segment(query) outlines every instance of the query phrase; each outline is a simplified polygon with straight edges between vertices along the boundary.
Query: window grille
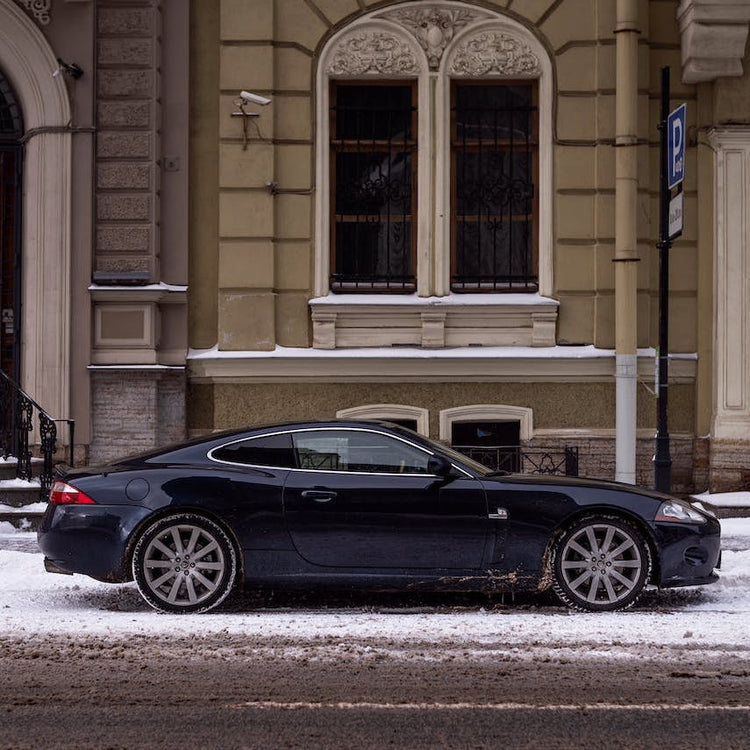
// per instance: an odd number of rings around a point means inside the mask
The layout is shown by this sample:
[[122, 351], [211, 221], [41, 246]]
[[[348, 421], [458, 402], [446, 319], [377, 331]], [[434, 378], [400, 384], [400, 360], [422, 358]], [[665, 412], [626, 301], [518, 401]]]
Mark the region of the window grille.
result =
[[458, 292], [536, 291], [538, 287], [538, 260], [537, 249], [538, 199], [535, 187], [538, 171], [538, 113], [535, 83], [453, 81], [452, 90], [451, 130], [452, 202], [451, 246], [452, 250], [451, 290]]
[[414, 82], [378, 82], [369, 83], [337, 81], [331, 87], [331, 162], [332, 230], [331, 289], [336, 292], [413, 292], [415, 288], [417, 126], [415, 102], [416, 87]]

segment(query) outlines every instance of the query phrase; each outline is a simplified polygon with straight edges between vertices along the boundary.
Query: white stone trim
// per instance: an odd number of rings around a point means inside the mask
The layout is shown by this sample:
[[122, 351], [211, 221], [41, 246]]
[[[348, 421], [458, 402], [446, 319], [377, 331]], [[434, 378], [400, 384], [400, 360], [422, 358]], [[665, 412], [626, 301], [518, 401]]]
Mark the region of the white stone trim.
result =
[[396, 404], [377, 404], [375, 405], [365, 405], [336, 411], [336, 417], [344, 419], [377, 419], [388, 420], [397, 419], [401, 420], [408, 419], [416, 420], [418, 433], [427, 436], [429, 432], [429, 411], [425, 408]]
[[355, 295], [331, 295], [310, 301], [315, 348], [330, 349], [370, 346], [410, 345], [431, 349], [460, 346], [523, 346], [554, 347], [558, 302], [538, 295], [469, 295], [464, 303], [459, 295], [426, 298], [413, 296], [384, 295], [379, 299], [370, 294], [358, 299]]
[[750, 21], [750, 3], [735, 0], [728, 2], [720, 0], [682, 0], [677, 10], [677, 19], [681, 34], [682, 78], [684, 83], [698, 83], [728, 76], [741, 76], [744, 71], [742, 66]]
[[[41, 132], [26, 142], [23, 172], [23, 297], [21, 358], [22, 386], [54, 417], [69, 417], [70, 339], [71, 134], [67, 132]], [[52, 77], [52, 73], [57, 67], [56, 57], [41, 31], [17, 4], [3, 0], [0, 4], [0, 63], [18, 98], [22, 110], [26, 131], [48, 127], [64, 128], [70, 122], [71, 110], [63, 76]]]
[[711, 435], [716, 439], [746, 439], [750, 433], [750, 215], [748, 211], [750, 196], [750, 127], [737, 127], [710, 131], [709, 136], [715, 155], [714, 165], [715, 177], [714, 310], [714, 398]]
[[533, 438], [533, 412], [531, 408], [508, 405], [494, 404], [483, 404], [481, 405], [469, 405], [445, 409], [440, 411], [439, 420], [439, 439], [447, 443], [451, 443], [452, 425], [457, 422], [487, 421], [508, 422], [518, 422], [520, 430], [520, 441], [526, 441]]
[[[307, 383], [361, 382], [412, 383], [445, 382], [498, 382], [613, 383], [615, 369], [615, 353], [611, 350], [597, 350], [592, 347], [559, 347], [519, 349], [512, 347], [476, 347], [457, 349], [426, 350], [411, 348], [322, 350], [309, 348], [277, 348], [270, 352], [262, 351], [222, 352], [215, 348], [207, 350], [190, 350], [188, 364], [192, 382], [213, 383], [267, 383], [284, 382]], [[670, 383], [695, 383], [697, 362], [696, 358], [670, 358]], [[653, 349], [638, 356], [638, 378], [643, 382], [652, 384], [654, 369]]]
[[[329, 143], [329, 81], [331, 77], [373, 77], [372, 66], [361, 76], [348, 75], [331, 63], [350, 40], [378, 33], [388, 34], [420, 61], [409, 65], [403, 76], [418, 79], [418, 163], [417, 292], [418, 296], [447, 295], [450, 290], [450, 227], [446, 217], [450, 215], [450, 146], [448, 136], [450, 124], [450, 79], [462, 74], [455, 64], [458, 55], [483, 34], [509, 40], [521, 50], [526, 61], [532, 57], [537, 63], [508, 68], [499, 63], [490, 64], [487, 77], [537, 78], [539, 82], [539, 230], [538, 245], [540, 294], [549, 296], [553, 290], [553, 169], [552, 146], [553, 80], [552, 63], [544, 46], [527, 27], [509, 16], [467, 4], [444, 1], [431, 3], [405, 3], [357, 19], [333, 36], [322, 49], [317, 68], [315, 258], [314, 295], [321, 298], [329, 293], [330, 252]], [[431, 27], [427, 31], [417, 22], [420, 18]]]

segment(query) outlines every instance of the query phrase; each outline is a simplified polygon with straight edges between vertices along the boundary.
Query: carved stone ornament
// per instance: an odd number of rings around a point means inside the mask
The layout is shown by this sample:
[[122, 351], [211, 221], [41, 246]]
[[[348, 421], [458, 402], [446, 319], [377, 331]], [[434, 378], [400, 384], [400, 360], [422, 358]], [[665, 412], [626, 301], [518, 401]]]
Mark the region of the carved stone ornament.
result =
[[338, 44], [329, 63], [327, 72], [331, 75], [342, 75], [360, 76], [366, 74], [404, 75], [415, 75], [419, 73], [419, 63], [412, 49], [395, 35], [380, 31], [363, 31], [347, 38]]
[[514, 37], [498, 31], [488, 31], [472, 36], [457, 49], [452, 59], [449, 72], [454, 75], [476, 77], [491, 74], [518, 77], [537, 77], [540, 73], [539, 59], [526, 44]]
[[51, 0], [16, 0], [20, 5], [33, 15], [38, 24], [43, 25], [49, 24], [50, 20], [50, 16]]
[[427, 56], [430, 69], [434, 70], [438, 68], [443, 54], [447, 45], [452, 41], [456, 32], [478, 19], [489, 17], [489, 14], [479, 12], [474, 10], [456, 9], [434, 6], [430, 6], [422, 8], [413, 8], [391, 11], [379, 15], [401, 25], [414, 35]]

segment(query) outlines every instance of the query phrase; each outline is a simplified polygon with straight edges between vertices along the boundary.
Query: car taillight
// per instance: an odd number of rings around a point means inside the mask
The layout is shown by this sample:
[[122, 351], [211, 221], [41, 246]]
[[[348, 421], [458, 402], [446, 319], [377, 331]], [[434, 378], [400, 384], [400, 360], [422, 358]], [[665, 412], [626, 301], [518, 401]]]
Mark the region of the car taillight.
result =
[[95, 501], [77, 488], [65, 482], [58, 480], [53, 483], [50, 491], [49, 502], [53, 504], [95, 504]]

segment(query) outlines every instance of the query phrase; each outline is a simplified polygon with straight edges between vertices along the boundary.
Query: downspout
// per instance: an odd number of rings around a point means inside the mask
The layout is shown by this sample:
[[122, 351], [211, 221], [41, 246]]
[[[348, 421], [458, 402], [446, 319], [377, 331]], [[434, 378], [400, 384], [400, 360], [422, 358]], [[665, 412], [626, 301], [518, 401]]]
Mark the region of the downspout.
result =
[[637, 149], [638, 43], [640, 32], [638, 21], [638, 0], [617, 0], [616, 46], [615, 221], [615, 328], [616, 354], [616, 480], [633, 484], [636, 480], [637, 345], [637, 254], [637, 202], [638, 168]]

